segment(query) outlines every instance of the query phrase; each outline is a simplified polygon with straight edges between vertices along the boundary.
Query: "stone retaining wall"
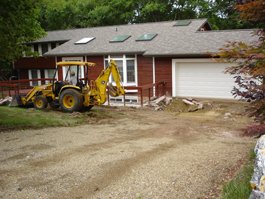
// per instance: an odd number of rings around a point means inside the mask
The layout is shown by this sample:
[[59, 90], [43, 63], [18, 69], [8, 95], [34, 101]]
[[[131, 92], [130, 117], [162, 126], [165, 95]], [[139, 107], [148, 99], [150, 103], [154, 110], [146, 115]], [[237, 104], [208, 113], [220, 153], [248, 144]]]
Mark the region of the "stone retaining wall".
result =
[[256, 157], [254, 171], [251, 181], [250, 181], [252, 189], [252, 192], [249, 198], [250, 199], [265, 199], [265, 135], [263, 135], [257, 142], [254, 151], [256, 155]]

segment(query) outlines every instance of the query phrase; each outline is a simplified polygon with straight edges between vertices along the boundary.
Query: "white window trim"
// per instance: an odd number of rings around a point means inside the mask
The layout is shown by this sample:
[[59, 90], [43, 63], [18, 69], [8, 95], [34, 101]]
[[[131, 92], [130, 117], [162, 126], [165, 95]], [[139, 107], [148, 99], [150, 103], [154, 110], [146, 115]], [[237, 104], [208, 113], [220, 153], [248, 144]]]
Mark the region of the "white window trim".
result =
[[48, 43], [48, 52], [52, 50], [51, 45], [51, 43]]
[[[62, 61], [67, 62], [74, 61], [78, 61], [83, 62], [83, 57], [62, 57]], [[81, 78], [84, 78], [84, 66], [80, 67], [81, 70], [79, 71], [81, 74]], [[67, 70], [67, 68], [65, 67], [61, 68], [64, 70], [62, 70], [63, 76], [63, 80], [64, 80]]]
[[[28, 70], [28, 74], [29, 80], [33, 79], [32, 78], [32, 70]], [[41, 74], [39, 69], [37, 69], [37, 79], [40, 79], [41, 78]], [[32, 81], [30, 81], [30, 85], [31, 86], [33, 86]], [[38, 81], [38, 85], [41, 85], [41, 81]]]
[[42, 56], [43, 55], [42, 52], [41, 44], [38, 44], [38, 50], [39, 56]]
[[[137, 62], [137, 54], [135, 54], [134, 58], [126, 58], [126, 54], [123, 54], [121, 58], [112, 58], [110, 54], [109, 56], [108, 54], [108, 58], [105, 58], [105, 55], [104, 58], [104, 68], [106, 68], [105, 61], [111, 62], [109, 61], [112, 59], [115, 61], [122, 61], [123, 63], [123, 85], [126, 86], [137, 86], [138, 84], [138, 71], [137, 67], [138, 69]], [[134, 60], [135, 62], [135, 82], [129, 82], [128, 84], [127, 79], [127, 68], [126, 61], [129, 60]], [[109, 81], [111, 81], [111, 76], [110, 79]], [[115, 83], [114, 84], [115, 86]]]
[[137, 54], [135, 54], [135, 81], [136, 85], [134, 86], [138, 86], [138, 65], [137, 62], [138, 64], [137, 59]]

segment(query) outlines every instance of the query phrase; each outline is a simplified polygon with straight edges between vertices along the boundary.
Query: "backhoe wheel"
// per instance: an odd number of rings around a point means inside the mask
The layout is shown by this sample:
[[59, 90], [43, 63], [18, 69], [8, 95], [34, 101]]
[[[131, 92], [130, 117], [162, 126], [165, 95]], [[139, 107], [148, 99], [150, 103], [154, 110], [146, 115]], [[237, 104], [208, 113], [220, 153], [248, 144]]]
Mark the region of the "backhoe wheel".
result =
[[43, 109], [47, 108], [48, 104], [48, 102], [46, 98], [47, 97], [41, 96], [37, 96], [34, 101], [34, 107], [37, 109]]
[[51, 108], [52, 109], [56, 109], [60, 107], [60, 105], [59, 104], [54, 102], [54, 101], [50, 102], [49, 104]]
[[85, 106], [81, 109], [84, 111], [90, 111], [94, 105], [88, 105], [90, 106]]
[[83, 105], [83, 98], [81, 94], [77, 91], [73, 89], [66, 89], [61, 93], [59, 102], [61, 109], [65, 112], [71, 112], [80, 111]]

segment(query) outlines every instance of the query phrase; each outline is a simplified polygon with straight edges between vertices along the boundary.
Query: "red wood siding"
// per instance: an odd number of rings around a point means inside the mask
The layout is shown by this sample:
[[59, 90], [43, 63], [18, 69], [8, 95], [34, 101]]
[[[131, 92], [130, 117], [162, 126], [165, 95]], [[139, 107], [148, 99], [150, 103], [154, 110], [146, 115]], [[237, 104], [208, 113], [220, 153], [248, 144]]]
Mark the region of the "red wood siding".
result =
[[155, 68], [156, 82], [165, 81], [167, 83], [167, 87], [166, 92], [167, 90], [170, 95], [172, 94], [172, 59], [171, 57], [163, 58], [156, 57], [155, 60]]
[[62, 57], [56, 57], [56, 62], [58, 62], [62, 61]]
[[18, 73], [19, 73], [19, 79], [28, 79], [28, 70], [20, 69]]
[[98, 77], [100, 73], [104, 68], [104, 57], [102, 56], [94, 56], [92, 57], [88, 56], [87, 59], [88, 62], [92, 62], [96, 63], [96, 66], [94, 67], [90, 67], [88, 72], [89, 80], [94, 80]]
[[15, 69], [44, 69], [55, 68], [56, 63], [55, 62], [55, 57], [35, 57], [37, 58], [31, 57], [25, 57], [20, 59], [15, 62]]
[[152, 57], [143, 57], [142, 55], [138, 55], [137, 58], [137, 62], [138, 72], [137, 70], [138, 76], [138, 86], [142, 86], [144, 85], [153, 83], [153, 64]]

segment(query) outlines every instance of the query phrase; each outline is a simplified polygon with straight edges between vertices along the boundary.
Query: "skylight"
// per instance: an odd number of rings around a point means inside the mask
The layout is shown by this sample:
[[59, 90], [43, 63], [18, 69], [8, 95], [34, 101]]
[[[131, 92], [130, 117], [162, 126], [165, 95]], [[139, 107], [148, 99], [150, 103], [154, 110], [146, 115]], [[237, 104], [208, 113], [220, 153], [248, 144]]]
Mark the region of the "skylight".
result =
[[148, 34], [144, 34], [137, 38], [136, 41], [150, 41], [158, 35], [155, 33], [146, 33]]
[[111, 43], [118, 42], [123, 42], [129, 38], [131, 36], [129, 35], [119, 35], [115, 36], [112, 40], [108, 41]]
[[76, 42], [74, 43], [77, 44], [85, 44], [95, 39], [95, 37], [86, 37], [84, 38], [83, 38], [79, 40]]
[[175, 22], [177, 23], [173, 26], [188, 26], [191, 22], [191, 20], [179, 20]]

